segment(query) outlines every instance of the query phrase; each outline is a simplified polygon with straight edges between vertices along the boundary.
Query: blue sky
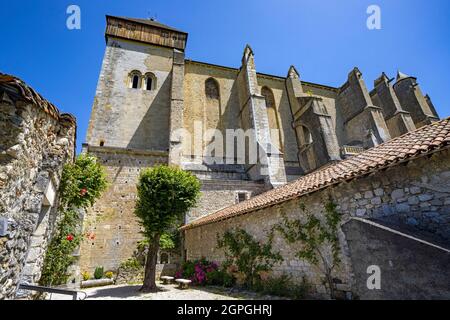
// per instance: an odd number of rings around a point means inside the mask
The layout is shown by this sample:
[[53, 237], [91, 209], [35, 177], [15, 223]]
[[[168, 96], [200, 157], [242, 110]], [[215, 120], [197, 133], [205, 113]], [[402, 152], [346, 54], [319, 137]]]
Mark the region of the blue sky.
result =
[[[255, 52], [256, 66], [259, 72], [285, 76], [291, 64], [295, 65], [304, 80], [340, 87], [345, 82], [349, 71], [356, 65], [360, 68], [369, 90], [373, 87], [373, 81], [383, 71], [393, 78], [397, 69], [416, 77], [424, 93], [429, 93], [441, 117], [450, 117], [450, 0], [322, 0], [259, 0], [195, 1], [93, 0], [48, 0], [44, 1], [30, 0], [19, 1], [1, 0], [0, 13], [0, 71], [20, 77], [63, 111], [73, 113], [78, 119], [78, 151], [84, 139], [105, 47], [104, 34], [106, 14], [144, 18], [156, 15], [158, 21], [188, 32], [187, 58], [230, 66], [238, 67], [245, 44], [249, 43]], [[81, 30], [67, 30], [66, 25], [66, 9], [71, 3], [81, 7]], [[381, 8], [381, 30], [369, 30], [366, 26], [366, 9], [373, 3]]]

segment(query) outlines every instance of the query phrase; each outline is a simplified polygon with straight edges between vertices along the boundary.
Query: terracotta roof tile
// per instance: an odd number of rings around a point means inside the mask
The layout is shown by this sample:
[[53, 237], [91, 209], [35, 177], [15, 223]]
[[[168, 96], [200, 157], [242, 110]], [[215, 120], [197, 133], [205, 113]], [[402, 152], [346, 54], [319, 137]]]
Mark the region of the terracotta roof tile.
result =
[[363, 152], [348, 159], [337, 162], [319, 169], [288, 184], [268, 191], [245, 201], [200, 218], [182, 227], [181, 229], [188, 229], [234, 217], [283, 202], [290, 199], [298, 197], [346, 180], [356, 178], [374, 171], [382, 169], [408, 159], [442, 149], [450, 144], [450, 117], [398, 137]]
[[75, 126], [76, 124], [76, 119], [73, 115], [66, 113], [61, 114], [56, 106], [51, 103], [44, 98], [32, 88], [20, 79], [11, 75], [0, 73], [0, 99], [6, 93], [9, 98], [13, 98], [15, 100], [20, 100], [30, 102], [39, 107], [45, 112], [51, 116], [59, 121]]

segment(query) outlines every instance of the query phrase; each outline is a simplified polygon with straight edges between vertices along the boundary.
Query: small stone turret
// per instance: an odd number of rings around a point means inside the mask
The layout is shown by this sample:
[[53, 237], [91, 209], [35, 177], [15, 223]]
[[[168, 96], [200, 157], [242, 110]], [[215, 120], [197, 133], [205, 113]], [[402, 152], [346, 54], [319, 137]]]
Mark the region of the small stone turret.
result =
[[416, 127], [419, 127], [439, 120], [439, 117], [436, 112], [434, 107], [431, 103], [430, 98], [426, 99], [423, 94], [415, 77], [410, 76], [398, 71], [396, 82], [393, 87], [402, 107], [411, 114], [411, 117], [414, 122]]
[[415, 129], [414, 123], [409, 112], [405, 111], [402, 107], [393, 88], [390, 83], [395, 79], [391, 79], [383, 72], [381, 76], [374, 81], [374, 90], [372, 90], [371, 95], [372, 101], [383, 110], [384, 118], [389, 129], [389, 131], [392, 137], [398, 136]]

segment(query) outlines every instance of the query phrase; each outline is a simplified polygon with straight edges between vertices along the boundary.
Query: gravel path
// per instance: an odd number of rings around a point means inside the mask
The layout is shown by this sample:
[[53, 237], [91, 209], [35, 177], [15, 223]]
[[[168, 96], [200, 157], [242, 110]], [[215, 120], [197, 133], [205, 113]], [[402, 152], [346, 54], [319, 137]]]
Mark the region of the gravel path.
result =
[[[253, 293], [235, 292], [231, 292], [230, 289], [226, 289], [214, 287], [192, 287], [188, 289], [179, 290], [177, 285], [163, 285], [159, 282], [158, 286], [161, 291], [154, 293], [141, 293], [138, 291], [141, 285], [126, 285], [110, 286], [91, 288], [79, 289], [87, 294], [86, 300], [215, 300], [266, 299], [273, 299], [273, 297], [261, 296]], [[53, 294], [51, 298], [53, 300], [63, 300], [70, 299], [70, 297], [61, 295]], [[79, 298], [84, 295], [79, 294]]]

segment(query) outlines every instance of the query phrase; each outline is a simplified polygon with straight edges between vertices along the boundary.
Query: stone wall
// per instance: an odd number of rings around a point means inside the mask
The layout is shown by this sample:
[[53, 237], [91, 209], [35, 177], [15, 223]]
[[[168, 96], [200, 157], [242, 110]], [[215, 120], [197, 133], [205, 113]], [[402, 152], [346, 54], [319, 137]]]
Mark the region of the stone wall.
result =
[[140, 226], [134, 212], [134, 207], [136, 195], [136, 187], [141, 169], [167, 163], [167, 153], [135, 150], [106, 147], [97, 147], [85, 146], [83, 151], [96, 156], [104, 167], [106, 171], [109, 184], [108, 188], [96, 202], [93, 207], [88, 209], [84, 219], [84, 232], [94, 235], [94, 239], [83, 241], [80, 251], [80, 259], [79, 264], [80, 272], [86, 271], [92, 274], [97, 266], [103, 266], [106, 271], [110, 270], [115, 271], [121, 263], [132, 256], [137, 247], [137, 243], [143, 239]]
[[[354, 279], [353, 291], [355, 298], [368, 299], [450, 299], [450, 288], [449, 284], [450, 272], [448, 266], [450, 262], [450, 251], [430, 244], [386, 228], [380, 225], [368, 223], [364, 220], [356, 220], [352, 219], [343, 226], [349, 250]], [[370, 274], [367, 270], [369, 266], [378, 266], [380, 270], [380, 290], [368, 290], [367, 285], [367, 280]]]
[[[343, 224], [347, 223], [353, 216], [376, 221], [393, 229], [445, 247], [450, 247], [450, 151], [446, 149], [428, 157], [423, 157], [368, 176], [319, 191], [284, 203], [230, 219], [185, 230], [185, 247], [187, 251], [187, 259], [197, 259], [203, 257], [220, 262], [224, 261], [223, 251], [217, 248], [217, 236], [231, 228], [243, 228], [259, 240], [264, 241], [273, 226], [279, 222], [282, 214], [286, 214], [290, 218], [302, 218], [303, 214], [299, 207], [300, 203], [305, 204], [309, 211], [323, 219], [325, 199], [331, 196], [343, 218]], [[299, 260], [294, 256], [295, 248], [286, 244], [282, 238], [276, 234], [273, 248], [282, 254], [284, 261], [273, 269], [275, 275], [286, 273], [291, 275], [295, 281], [305, 276], [313, 286], [313, 293], [320, 295], [326, 293], [322, 281], [322, 273], [315, 267], [304, 261]], [[357, 280], [353, 276], [355, 266], [353, 262], [363, 259], [365, 255], [370, 254], [372, 247], [368, 243], [366, 250], [349, 251], [348, 230], [344, 228], [339, 231], [342, 261], [334, 276], [341, 281], [340, 288], [346, 291], [352, 291], [364, 298], [373, 298], [370, 294], [366, 295], [361, 293], [361, 279]], [[391, 279], [397, 279], [396, 292], [403, 288], [404, 298], [418, 297], [407, 291], [409, 279], [400, 272], [414, 261], [414, 257], [405, 253], [405, 256], [397, 259], [397, 269], [389, 271]], [[449, 293], [441, 291], [442, 285], [436, 286], [431, 281], [427, 287], [418, 270], [409, 268], [408, 275], [422, 279], [417, 282], [426, 287], [426, 292], [434, 292], [434, 297]], [[401, 254], [402, 247], [394, 246], [393, 250], [377, 251], [378, 257], [394, 253]], [[428, 264], [432, 264], [431, 256], [426, 256], [421, 248], [421, 258]], [[380, 239], [385, 243], [389, 243], [389, 237], [396, 237], [379, 234]], [[392, 297], [396, 295], [391, 292], [382, 297]], [[371, 237], [376, 238], [378, 233], [375, 229]], [[440, 258], [439, 263], [443, 261], [448, 255]], [[438, 274], [434, 280], [439, 280]]]
[[[86, 213], [84, 219], [84, 232], [95, 236], [93, 240], [83, 240], [80, 251], [79, 271], [92, 273], [97, 266], [103, 266], [105, 271], [110, 270], [115, 271], [121, 263], [132, 257], [138, 242], [142, 240], [141, 227], [134, 213], [134, 208], [136, 196], [136, 187], [141, 169], [167, 163], [167, 153], [106, 147], [94, 147], [85, 145], [83, 151], [95, 155], [106, 169], [109, 186], [100, 199]], [[233, 175], [225, 172], [194, 172], [202, 182], [202, 195], [196, 208], [192, 209], [185, 219], [189, 221], [205, 214], [211, 210], [216, 211], [237, 202], [238, 192], [245, 192], [249, 198], [266, 190], [264, 184], [255, 182], [233, 179]]]
[[19, 95], [10, 98], [2, 90], [0, 103], [0, 217], [3, 223], [7, 222], [7, 234], [0, 234], [0, 299], [9, 299], [14, 298], [19, 282], [24, 281], [31, 283], [35, 283], [39, 280], [47, 246], [50, 240], [56, 223], [58, 219], [58, 197], [57, 192], [63, 165], [67, 162], [73, 160], [75, 149], [75, 135], [76, 129], [75, 120], [72, 116], [49, 112], [50, 106], [45, 102], [41, 101], [36, 103], [45, 103], [47, 109], [25, 99]]

